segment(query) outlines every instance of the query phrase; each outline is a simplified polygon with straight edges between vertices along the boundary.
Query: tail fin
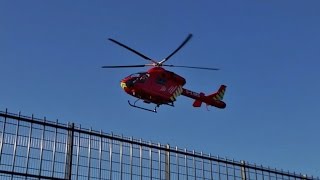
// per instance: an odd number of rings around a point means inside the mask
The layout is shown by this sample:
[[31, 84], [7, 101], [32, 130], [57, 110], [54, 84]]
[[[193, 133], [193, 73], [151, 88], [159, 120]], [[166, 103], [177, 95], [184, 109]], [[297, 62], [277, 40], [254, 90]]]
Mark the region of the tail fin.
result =
[[[200, 98], [195, 100], [193, 104], [194, 107], [201, 107], [202, 102], [204, 102], [213, 106], [212, 102], [213, 104], [212, 100], [217, 101], [222, 101], [226, 90], [226, 86], [225, 85], [221, 85], [217, 92], [214, 93], [207, 96], [206, 97], [204, 93], [200, 93]], [[219, 105], [214, 105], [215, 106], [217, 107]], [[222, 103], [224, 104], [223, 101]], [[224, 106], [225, 108], [225, 105]]]
[[221, 85], [218, 91], [217, 92], [212, 94], [207, 97], [212, 98], [215, 100], [221, 100], [219, 101], [223, 100], [224, 95], [226, 90], [226, 86], [225, 85]]

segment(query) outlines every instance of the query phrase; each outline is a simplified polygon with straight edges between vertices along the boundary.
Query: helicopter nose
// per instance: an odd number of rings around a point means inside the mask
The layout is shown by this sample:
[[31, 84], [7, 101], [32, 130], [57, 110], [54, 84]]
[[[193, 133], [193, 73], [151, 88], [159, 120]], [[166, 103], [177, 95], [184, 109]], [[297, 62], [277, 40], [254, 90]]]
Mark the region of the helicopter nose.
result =
[[120, 86], [124, 89], [130, 88], [133, 87], [133, 83], [134, 84], [131, 80], [127, 80], [125, 81], [121, 81]]
[[120, 85], [122, 89], [125, 89], [127, 87], [126, 83], [121, 81]]

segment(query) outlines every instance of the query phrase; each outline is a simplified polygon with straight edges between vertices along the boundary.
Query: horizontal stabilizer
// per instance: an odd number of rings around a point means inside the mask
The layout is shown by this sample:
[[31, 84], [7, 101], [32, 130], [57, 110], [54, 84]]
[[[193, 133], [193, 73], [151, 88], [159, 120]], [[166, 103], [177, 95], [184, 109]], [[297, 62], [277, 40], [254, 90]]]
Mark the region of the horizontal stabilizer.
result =
[[201, 107], [202, 101], [200, 100], [195, 100], [193, 104], [193, 107]]

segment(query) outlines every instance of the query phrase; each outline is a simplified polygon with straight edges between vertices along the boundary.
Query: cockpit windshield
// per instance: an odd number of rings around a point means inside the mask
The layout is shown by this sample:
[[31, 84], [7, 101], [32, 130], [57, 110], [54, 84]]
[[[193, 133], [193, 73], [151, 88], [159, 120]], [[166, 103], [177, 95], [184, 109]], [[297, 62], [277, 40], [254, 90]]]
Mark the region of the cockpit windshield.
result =
[[145, 72], [138, 72], [140, 73], [135, 73], [128, 76], [128, 78], [132, 79], [132, 81], [133, 83], [138, 82], [143, 82], [150, 76], [149, 73]]
[[140, 77], [140, 73], [135, 73], [128, 76], [128, 77], [132, 78], [136, 78]]
[[128, 76], [129, 77], [133, 78], [137, 78], [148, 75], [148, 73], [146, 72], [138, 72], [140, 73], [135, 73]]

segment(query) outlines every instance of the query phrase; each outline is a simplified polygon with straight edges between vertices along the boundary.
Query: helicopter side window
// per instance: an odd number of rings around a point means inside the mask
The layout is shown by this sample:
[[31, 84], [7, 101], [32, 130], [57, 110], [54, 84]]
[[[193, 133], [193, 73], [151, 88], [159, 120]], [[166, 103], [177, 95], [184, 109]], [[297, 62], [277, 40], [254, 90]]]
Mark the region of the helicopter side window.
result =
[[147, 73], [143, 73], [142, 75], [141, 73], [138, 81], [139, 82], [143, 83], [144, 82], [148, 79], [150, 75]]
[[136, 74], [131, 74], [130, 77], [132, 78], [136, 78], [140, 77], [140, 73], [134, 73]]
[[130, 77], [132, 82], [135, 83], [144, 83], [150, 76], [150, 74], [145, 72], [143, 72], [139, 73], [132, 74], [128, 77]]
[[159, 76], [158, 77], [156, 80], [157, 83], [163, 85], [166, 83], [167, 79], [166, 79], [164, 74], [163, 74]]

